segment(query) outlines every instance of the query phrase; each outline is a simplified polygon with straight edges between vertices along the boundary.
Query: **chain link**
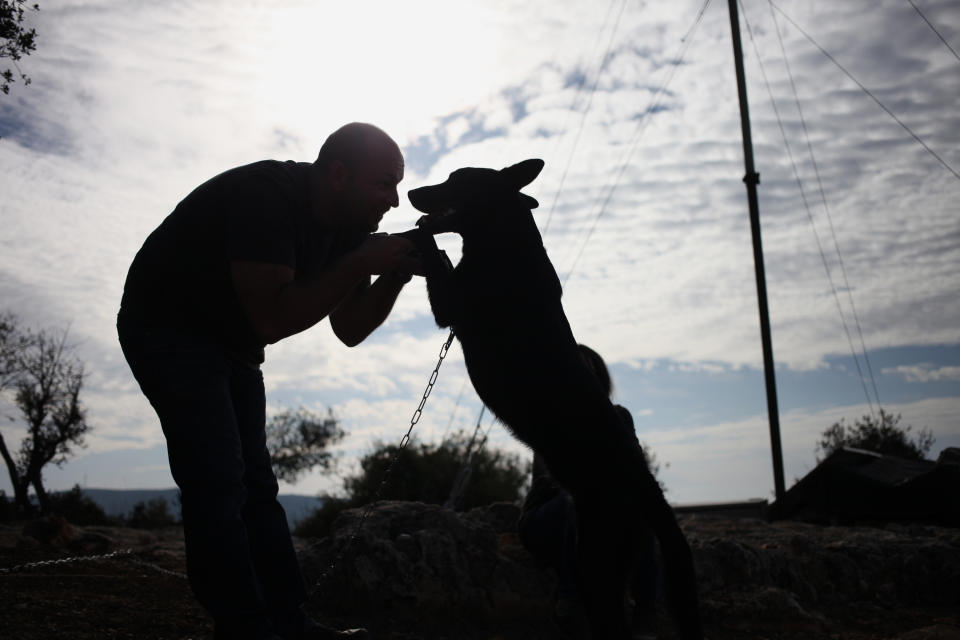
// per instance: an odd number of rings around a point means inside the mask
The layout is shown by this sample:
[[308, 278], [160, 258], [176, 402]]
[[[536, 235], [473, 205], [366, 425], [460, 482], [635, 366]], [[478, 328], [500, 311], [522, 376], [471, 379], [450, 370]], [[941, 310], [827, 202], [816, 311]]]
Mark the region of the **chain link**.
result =
[[147, 562], [133, 557], [125, 559], [130, 563], [137, 566], [147, 568], [161, 574], [182, 579], [188, 579], [187, 575], [183, 573], [167, 569], [156, 564]]
[[83, 556], [76, 556], [47, 560], [25, 563], [7, 568], [0, 568], [0, 574], [9, 574], [32, 569], [44, 567], [70, 564], [89, 561], [96, 561], [107, 560], [134, 553], [132, 548], [128, 548], [104, 554]]
[[47, 560], [25, 563], [6, 568], [0, 568], [0, 575], [6, 575], [34, 569], [85, 562], [112, 560], [123, 557], [126, 561], [134, 565], [147, 568], [162, 574], [183, 579], [188, 579], [185, 574], [167, 569], [151, 563], [133, 557], [134, 549], [128, 548], [98, 555], [76, 556]]
[[350, 537], [327, 567], [317, 579], [309, 594], [310, 599], [319, 591], [321, 584], [339, 564], [346, 552], [360, 535], [365, 522], [372, 511], [373, 504], [379, 501], [397, 462], [402, 452], [409, 442], [412, 431], [422, 415], [423, 409], [439, 375], [439, 370], [447, 354], [455, 336], [452, 328], [440, 351], [437, 363], [429, 379], [417, 408], [412, 415], [408, 429], [402, 438], [394, 455], [388, 466], [372, 500], [366, 505]]

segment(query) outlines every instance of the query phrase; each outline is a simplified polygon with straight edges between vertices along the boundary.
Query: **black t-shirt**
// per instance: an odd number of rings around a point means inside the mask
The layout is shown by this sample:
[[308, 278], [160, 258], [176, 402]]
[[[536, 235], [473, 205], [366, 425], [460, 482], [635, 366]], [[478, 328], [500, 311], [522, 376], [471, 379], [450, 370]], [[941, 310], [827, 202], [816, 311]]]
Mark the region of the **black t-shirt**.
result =
[[264, 342], [253, 330], [236, 295], [230, 273], [230, 261], [243, 260], [285, 265], [295, 269], [297, 279], [319, 273], [360, 243], [366, 234], [321, 228], [308, 208], [308, 163], [267, 160], [231, 169], [207, 181], [189, 194], [146, 240], [129, 268], [119, 315], [126, 321], [147, 328], [172, 328], [209, 338], [245, 360], [262, 363]]

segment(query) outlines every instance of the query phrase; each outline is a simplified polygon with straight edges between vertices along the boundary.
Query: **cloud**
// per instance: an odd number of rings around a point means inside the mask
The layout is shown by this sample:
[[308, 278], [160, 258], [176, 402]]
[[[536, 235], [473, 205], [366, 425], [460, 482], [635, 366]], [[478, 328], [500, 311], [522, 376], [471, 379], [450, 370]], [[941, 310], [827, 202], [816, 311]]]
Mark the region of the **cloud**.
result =
[[954, 366], [944, 366], [938, 367], [927, 364], [918, 364], [920, 365], [901, 366], [883, 369], [883, 374], [891, 374], [902, 376], [908, 383], [922, 383], [934, 381], [955, 381], [960, 380], [960, 367]]
[[[542, 203], [536, 213], [550, 257], [566, 282], [564, 304], [576, 336], [618, 363], [665, 363], [723, 374], [760, 366], [759, 328], [737, 101], [725, 7], [713, 2], [694, 34], [687, 34], [702, 2], [636, 4], [605, 6], [574, 2], [419, 2], [329, 6], [297, 0], [282, 3], [104, 4], [77, 0], [45, 8], [38, 15], [39, 49], [22, 62], [33, 83], [0, 100], [0, 175], [5, 176], [0, 218], [0, 298], [31, 327], [69, 327], [91, 374], [87, 403], [97, 424], [90, 449], [113, 452], [127, 435], [149, 448], [160, 442], [155, 417], [127, 370], [115, 338], [114, 320], [127, 267], [146, 236], [196, 184], [230, 167], [267, 157], [311, 161], [327, 133], [349, 120], [367, 120], [384, 126], [406, 150], [408, 171], [402, 190], [441, 180], [459, 166], [501, 167], [531, 156], [546, 159], [546, 170], [525, 190]], [[806, 125], [801, 122], [769, 10], [746, 10], [810, 207], [804, 207], [753, 48], [743, 27], [775, 361], [792, 371], [821, 371], [832, 357], [850, 350], [837, 305], [855, 337], [862, 330], [867, 348], [958, 343], [960, 241], [955, 219], [960, 183], [780, 14], [778, 21]], [[362, 451], [365, 439], [409, 418], [446, 334], [434, 326], [424, 286], [417, 281], [406, 288], [387, 324], [361, 348], [346, 349], [322, 326], [269, 349], [265, 372], [272, 405], [334, 406], [354, 430], [343, 451]], [[899, 1], [778, 4], [952, 166], [960, 166], [960, 83], [955, 59], [910, 7]], [[462, 357], [453, 349], [430, 405], [452, 411], [464, 376]], [[886, 363], [884, 373], [933, 382], [953, 379], [950, 361], [915, 370], [917, 359]], [[926, 3], [923, 11], [948, 36], [960, 32], [960, 16], [949, 0]], [[404, 202], [383, 221], [386, 232], [409, 229], [419, 215]], [[828, 220], [807, 146], [808, 134], [830, 213]], [[445, 236], [439, 242], [456, 259], [460, 242]], [[826, 275], [813, 228], [821, 241], [837, 297]], [[444, 417], [423, 432], [441, 433]]]

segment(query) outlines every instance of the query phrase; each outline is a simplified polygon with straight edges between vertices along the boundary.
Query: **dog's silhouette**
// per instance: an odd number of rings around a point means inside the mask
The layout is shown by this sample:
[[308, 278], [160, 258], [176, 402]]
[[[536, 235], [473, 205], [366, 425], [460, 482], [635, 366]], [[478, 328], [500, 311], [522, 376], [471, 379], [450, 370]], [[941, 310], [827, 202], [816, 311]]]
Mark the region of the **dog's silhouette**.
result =
[[[513, 434], [543, 457], [552, 475], [573, 497], [578, 520], [577, 563], [578, 582], [594, 640], [630, 638], [624, 602], [634, 538], [648, 526], [659, 540], [664, 566], [664, 585], [680, 635], [684, 640], [702, 638], [693, 561], [689, 545], [634, 439], [617, 425], [616, 409], [582, 359], [561, 304], [561, 284], [545, 250], [531, 211], [539, 203], [519, 191], [540, 173], [545, 163], [533, 158], [504, 169], [466, 168], [454, 171], [445, 182], [412, 190], [407, 194], [414, 207], [425, 213], [415, 230], [406, 234], [415, 241], [421, 252], [431, 306], [438, 326], [452, 328], [461, 343], [469, 376], [480, 398]], [[454, 269], [434, 242], [433, 234], [452, 231], [462, 235], [462, 257]]]

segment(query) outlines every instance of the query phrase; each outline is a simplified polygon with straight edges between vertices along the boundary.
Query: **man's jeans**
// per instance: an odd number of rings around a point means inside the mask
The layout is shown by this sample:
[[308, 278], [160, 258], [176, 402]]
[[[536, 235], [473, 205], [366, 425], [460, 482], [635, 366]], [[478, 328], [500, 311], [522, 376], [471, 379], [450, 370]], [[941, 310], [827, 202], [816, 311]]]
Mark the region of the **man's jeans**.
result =
[[237, 361], [209, 341], [175, 331], [138, 328], [121, 318], [117, 324], [122, 350], [142, 390], [155, 409], [167, 441], [170, 469], [180, 490], [189, 581], [198, 600], [214, 617], [218, 637], [256, 637], [269, 630], [269, 619], [302, 604], [307, 596], [283, 509], [276, 499], [278, 487], [265, 442], [265, 391], [260, 367]]

